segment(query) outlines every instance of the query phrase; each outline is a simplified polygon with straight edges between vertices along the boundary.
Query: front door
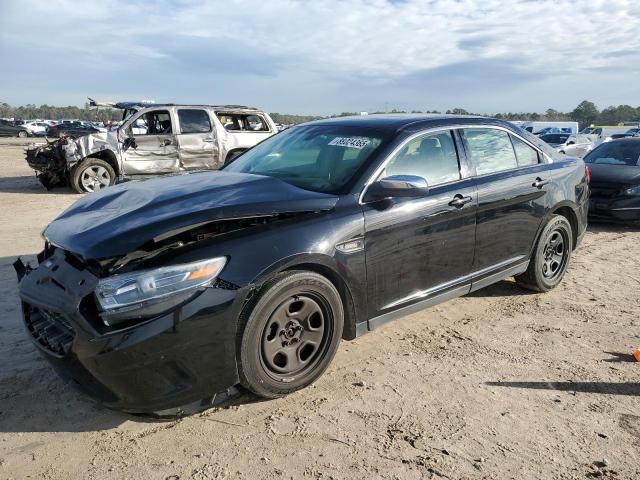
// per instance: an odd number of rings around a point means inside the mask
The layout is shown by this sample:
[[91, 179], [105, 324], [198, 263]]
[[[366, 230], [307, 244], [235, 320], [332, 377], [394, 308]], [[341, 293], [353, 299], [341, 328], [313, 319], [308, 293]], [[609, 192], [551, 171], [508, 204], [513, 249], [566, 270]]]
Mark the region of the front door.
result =
[[212, 120], [207, 110], [198, 108], [178, 108], [177, 113], [179, 125], [179, 133], [178, 137], [180, 169], [184, 170], [205, 169], [217, 169], [223, 165], [219, 160], [219, 150], [216, 136]]
[[461, 133], [467, 153], [475, 170], [478, 193], [478, 209], [476, 235], [476, 252], [473, 271], [486, 275], [508, 268], [513, 265], [526, 261], [532, 250], [541, 221], [547, 210], [545, 195], [552, 180], [546, 164], [542, 162], [542, 154], [522, 139], [503, 130], [483, 127], [462, 129]]
[[125, 135], [132, 140], [122, 146], [123, 156], [123, 170], [126, 175], [141, 175], [176, 172], [179, 170], [178, 149], [174, 123], [170, 110], [157, 110], [145, 111], [134, 117], [130, 123], [125, 129]]
[[391, 159], [378, 179], [394, 175], [414, 175], [426, 178], [430, 191], [422, 197], [385, 200], [364, 205], [367, 282], [370, 318], [444, 293], [465, 283], [464, 276], [470, 272], [474, 254], [477, 195], [473, 179], [462, 178], [458, 153], [452, 131], [445, 130], [434, 133], [426, 133], [411, 140]]

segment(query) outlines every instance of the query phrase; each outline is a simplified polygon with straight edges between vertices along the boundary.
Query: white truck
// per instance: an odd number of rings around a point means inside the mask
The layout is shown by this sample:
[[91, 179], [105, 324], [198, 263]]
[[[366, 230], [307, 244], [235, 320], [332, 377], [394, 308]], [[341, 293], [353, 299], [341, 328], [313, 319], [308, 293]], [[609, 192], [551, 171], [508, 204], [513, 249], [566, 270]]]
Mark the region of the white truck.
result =
[[64, 137], [54, 142], [27, 148], [27, 162], [35, 170], [40, 181], [48, 189], [61, 184], [68, 184], [79, 193], [95, 191], [125, 179], [133, 179], [154, 175], [206, 169], [218, 169], [246, 150], [268, 137], [278, 132], [276, 125], [267, 113], [254, 108], [232, 105], [224, 106], [159, 104], [144, 102], [99, 103], [93, 101], [94, 106], [108, 106], [123, 109], [123, 121], [117, 128], [110, 131], [85, 135], [74, 139]]

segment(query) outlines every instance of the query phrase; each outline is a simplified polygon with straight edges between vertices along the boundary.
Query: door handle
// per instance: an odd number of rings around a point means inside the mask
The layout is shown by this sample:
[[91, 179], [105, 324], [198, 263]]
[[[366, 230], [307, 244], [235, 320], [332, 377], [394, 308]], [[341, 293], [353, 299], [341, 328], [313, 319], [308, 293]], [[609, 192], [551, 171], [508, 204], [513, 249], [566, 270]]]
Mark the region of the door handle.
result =
[[533, 181], [532, 187], [534, 187], [540, 189], [544, 186], [548, 184], [551, 180], [548, 179], [544, 180], [539, 177], [538, 176], [534, 182]]
[[204, 142], [211, 143], [215, 143], [215, 139], [210, 137], [203, 139]]
[[473, 201], [473, 198], [470, 196], [463, 196], [459, 194], [455, 196], [453, 200], [449, 202], [449, 205], [458, 208], [462, 208], [464, 205]]

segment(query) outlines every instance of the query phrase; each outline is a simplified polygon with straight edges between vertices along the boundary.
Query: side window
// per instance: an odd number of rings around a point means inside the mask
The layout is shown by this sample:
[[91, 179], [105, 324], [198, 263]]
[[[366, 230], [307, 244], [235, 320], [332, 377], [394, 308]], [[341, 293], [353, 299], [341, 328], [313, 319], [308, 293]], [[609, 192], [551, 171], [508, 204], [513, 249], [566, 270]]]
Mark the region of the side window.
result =
[[178, 109], [178, 116], [181, 134], [202, 133], [206, 133], [211, 131], [211, 124], [209, 116], [205, 110], [199, 109]]
[[383, 176], [402, 175], [415, 175], [425, 178], [431, 186], [461, 179], [458, 157], [451, 131], [445, 131], [417, 137], [404, 147], [387, 165]]
[[147, 112], [142, 115], [131, 124], [131, 132], [134, 136], [155, 135], [164, 135], [171, 134], [173, 130], [169, 111], [158, 110], [156, 111]]
[[467, 146], [467, 149], [472, 161], [475, 166], [477, 175], [481, 175], [517, 168], [518, 164], [512, 144], [509, 138], [509, 134], [501, 130], [485, 128], [470, 128], [462, 130], [463, 137]]
[[261, 132], [269, 131], [269, 126], [262, 116], [255, 114], [227, 113], [216, 113], [221, 123], [227, 131], [241, 131], [250, 132], [254, 131]]
[[[516, 153], [518, 165], [522, 167], [523, 166], [535, 165], [539, 163], [539, 159], [538, 152], [533, 148], [525, 142], [515, 136], [511, 136], [512, 142]], [[565, 136], [563, 136], [557, 140], [564, 142], [568, 138]]]
[[257, 115], [250, 115], [246, 117], [247, 126], [249, 130], [254, 131], [267, 131], [270, 129], [266, 123], [263, 118]]

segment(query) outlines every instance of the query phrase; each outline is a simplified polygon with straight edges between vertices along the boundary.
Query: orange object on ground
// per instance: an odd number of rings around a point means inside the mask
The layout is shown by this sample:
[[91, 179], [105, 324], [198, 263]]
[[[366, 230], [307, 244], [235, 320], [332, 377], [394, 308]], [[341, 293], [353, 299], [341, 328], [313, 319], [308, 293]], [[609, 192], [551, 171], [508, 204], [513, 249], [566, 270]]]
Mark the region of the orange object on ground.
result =
[[640, 362], [640, 348], [638, 348], [633, 354], [634, 357], [637, 362]]

